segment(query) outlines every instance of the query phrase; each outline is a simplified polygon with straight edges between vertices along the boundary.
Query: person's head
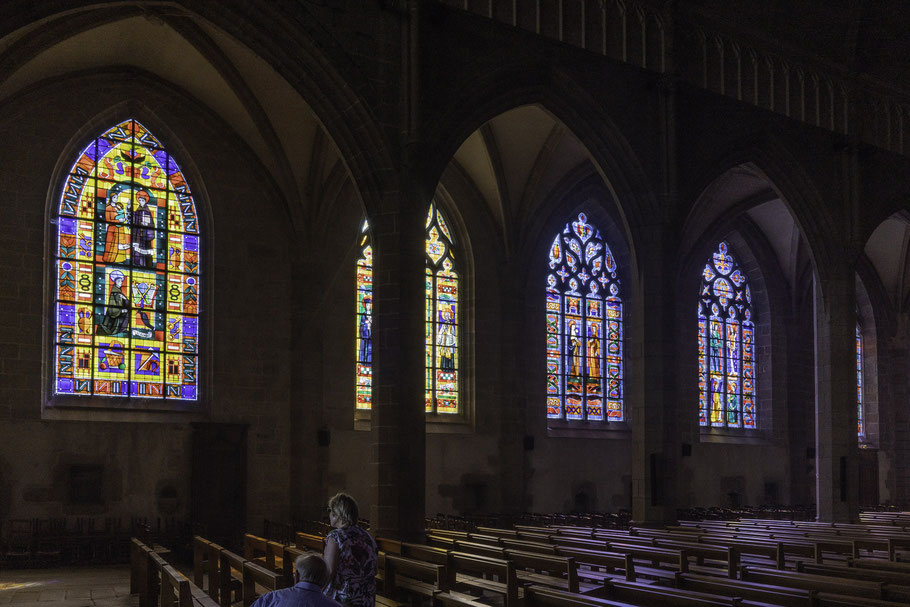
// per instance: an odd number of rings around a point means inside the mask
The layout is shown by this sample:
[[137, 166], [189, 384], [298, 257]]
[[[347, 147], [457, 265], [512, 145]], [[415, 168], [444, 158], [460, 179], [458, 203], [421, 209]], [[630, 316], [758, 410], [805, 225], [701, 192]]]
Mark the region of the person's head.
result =
[[330, 522], [333, 526], [337, 523], [343, 527], [356, 524], [359, 517], [359, 511], [358, 506], [354, 498], [347, 494], [343, 493], [338, 493], [329, 500], [328, 505]]
[[139, 190], [136, 194], [136, 199], [140, 207], [146, 207], [149, 200], [149, 194], [143, 190]]
[[315, 584], [320, 587], [324, 587], [328, 581], [328, 571], [327, 566], [322, 557], [314, 554], [304, 554], [299, 556], [295, 560], [295, 572], [298, 582], [307, 582]]
[[118, 288], [122, 286], [125, 278], [124, 274], [118, 270], [116, 270], [111, 273], [110, 278], [111, 280]]
[[365, 310], [367, 313], [371, 312], [372, 305], [372, 301], [371, 297], [364, 297], [363, 302], [363, 306]]

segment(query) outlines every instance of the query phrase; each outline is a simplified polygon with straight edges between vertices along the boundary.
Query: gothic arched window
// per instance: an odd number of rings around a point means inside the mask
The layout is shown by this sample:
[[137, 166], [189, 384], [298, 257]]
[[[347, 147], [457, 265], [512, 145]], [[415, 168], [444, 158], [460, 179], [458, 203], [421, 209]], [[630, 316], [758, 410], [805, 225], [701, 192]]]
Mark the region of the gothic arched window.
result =
[[585, 215], [580, 213], [576, 221], [568, 222], [550, 246], [546, 310], [547, 344], [547, 416], [554, 419], [623, 421], [622, 390], [623, 367], [622, 322], [622, 303], [615, 259], [609, 247], [595, 227], [588, 223]]
[[359, 246], [360, 252], [356, 265], [356, 281], [357, 285], [356, 296], [356, 322], [357, 326], [356, 341], [356, 410], [371, 410], [372, 372], [372, 298], [372, 248], [368, 222], [364, 221], [361, 231], [361, 237]]
[[198, 400], [200, 263], [199, 223], [192, 194], [177, 161], [145, 127], [135, 120], [126, 120], [103, 133], [81, 152], [67, 176], [58, 208], [55, 283], [54, 392], [59, 395], [90, 395], [138, 398]]
[[[430, 205], [426, 222], [425, 269], [425, 408], [427, 413], [459, 414], [460, 341], [459, 336], [459, 280], [456, 268], [452, 234], [441, 212], [434, 201]], [[371, 410], [372, 348], [372, 247], [366, 221], [361, 231], [360, 254], [357, 261], [356, 326], [356, 409]]]
[[456, 267], [452, 234], [436, 202], [431, 202], [426, 221], [425, 345], [425, 407], [427, 413], [459, 414], [460, 341], [459, 336], [459, 279]]
[[857, 378], [856, 382], [857, 388], [858, 423], [857, 428], [859, 438], [862, 440], [865, 436], [864, 401], [863, 396], [864, 389], [863, 374], [863, 342], [860, 325], [857, 322], [856, 329], [856, 358]]
[[698, 305], [698, 352], [700, 425], [713, 427], [756, 428], [754, 340], [754, 323], [750, 289], [746, 276], [729, 252], [727, 242], [721, 242], [702, 272], [702, 280]]

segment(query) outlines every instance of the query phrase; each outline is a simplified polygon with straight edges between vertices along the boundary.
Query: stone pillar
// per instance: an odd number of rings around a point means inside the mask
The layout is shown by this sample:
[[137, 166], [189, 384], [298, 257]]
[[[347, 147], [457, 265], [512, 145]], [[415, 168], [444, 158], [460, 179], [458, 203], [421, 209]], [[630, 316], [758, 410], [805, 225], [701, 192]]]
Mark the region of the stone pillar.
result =
[[500, 474], [499, 487], [502, 512], [507, 513], [518, 513], [527, 511], [527, 487], [528, 455], [524, 437], [528, 435], [526, 419], [527, 402], [519, 353], [529, 347], [529, 332], [527, 328], [527, 304], [521, 284], [521, 264], [515, 260], [505, 263], [501, 275], [501, 351], [500, 367], [499, 371], [501, 412], [498, 442]]
[[371, 451], [373, 482], [373, 505], [370, 515], [373, 535], [411, 541], [422, 537], [425, 514], [425, 449], [424, 352], [424, 228], [428, 200], [413, 193], [387, 205], [395, 210], [371, 218], [374, 255], [374, 359]]
[[640, 342], [629, 340], [628, 359], [639, 359], [641, 367], [636, 374], [639, 385], [632, 390], [627, 389], [626, 402], [630, 410], [630, 420], [633, 436], [633, 476], [632, 498], [633, 521], [639, 525], [663, 525], [676, 519], [676, 473], [678, 469], [681, 446], [676, 414], [668, 394], [669, 377], [672, 373], [671, 358], [675, 352], [670, 325], [673, 317], [671, 304], [673, 284], [666, 263], [665, 249], [666, 233], [664, 224], [643, 227], [638, 235], [638, 241], [648, 244], [638, 249], [639, 276], [648, 277], [641, 281], [638, 298], [640, 302], [640, 316], [633, 316], [627, 334], [642, 336]]
[[847, 267], [838, 267], [834, 277], [815, 282], [815, 348], [816, 482], [817, 520], [827, 522], [849, 522], [858, 520], [858, 456], [855, 343], [856, 306], [854, 275]]

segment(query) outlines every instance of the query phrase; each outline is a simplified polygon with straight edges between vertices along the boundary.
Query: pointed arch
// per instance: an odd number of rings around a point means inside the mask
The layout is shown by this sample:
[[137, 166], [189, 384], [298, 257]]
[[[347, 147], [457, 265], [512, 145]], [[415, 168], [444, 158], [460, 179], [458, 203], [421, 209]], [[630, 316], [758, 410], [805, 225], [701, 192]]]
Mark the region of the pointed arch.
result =
[[623, 342], [622, 303], [615, 259], [611, 250], [598, 229], [589, 223], [584, 213], [579, 213], [576, 220], [568, 222], [554, 239], [549, 251], [546, 297], [546, 320], [547, 418], [552, 419], [602, 421], [623, 421]]
[[92, 140], [78, 155], [65, 178], [54, 218], [56, 224], [53, 371], [53, 393], [58, 396], [91, 396], [142, 399], [196, 401], [199, 397], [201, 237], [200, 224], [192, 191], [178, 162], [158, 139], [136, 119], [123, 120]]
[[425, 346], [426, 373], [425, 388], [425, 408], [427, 413], [456, 414], [460, 413], [459, 382], [461, 369], [459, 280], [460, 270], [456, 257], [456, 245], [443, 213], [435, 201], [431, 201], [426, 220]]
[[697, 312], [698, 328], [698, 366], [699, 422], [701, 426], [743, 428], [752, 429], [757, 427], [755, 396], [755, 334], [751, 290], [745, 273], [731, 253], [727, 242], [721, 241], [703, 269]]

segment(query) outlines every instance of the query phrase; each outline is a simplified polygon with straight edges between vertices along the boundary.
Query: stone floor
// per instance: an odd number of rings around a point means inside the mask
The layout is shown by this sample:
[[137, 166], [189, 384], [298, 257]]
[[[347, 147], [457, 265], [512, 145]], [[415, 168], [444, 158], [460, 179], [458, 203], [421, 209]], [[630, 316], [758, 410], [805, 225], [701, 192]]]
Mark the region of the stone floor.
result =
[[138, 605], [138, 595], [133, 596], [129, 595], [129, 567], [125, 565], [89, 568], [40, 569], [22, 570], [0, 570], [0, 606], [14, 605], [35, 604], [59, 607], [134, 607]]

